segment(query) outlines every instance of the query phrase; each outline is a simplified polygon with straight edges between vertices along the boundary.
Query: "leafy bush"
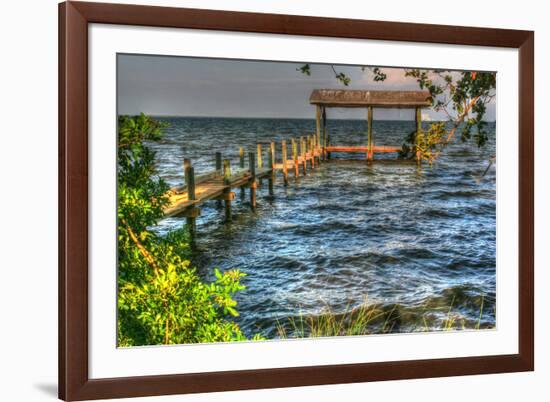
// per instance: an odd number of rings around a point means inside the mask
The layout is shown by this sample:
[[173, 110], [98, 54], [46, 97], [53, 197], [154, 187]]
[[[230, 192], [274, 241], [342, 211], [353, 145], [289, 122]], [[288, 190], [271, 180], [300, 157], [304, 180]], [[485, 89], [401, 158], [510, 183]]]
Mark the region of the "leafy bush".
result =
[[492, 72], [456, 72], [440, 70], [407, 69], [404, 76], [416, 79], [420, 89], [429, 91], [433, 110], [445, 112], [448, 117], [447, 123], [452, 127], [447, 130], [445, 122], [430, 123], [428, 131], [422, 130], [414, 136], [409, 136], [402, 152], [402, 156], [418, 157], [431, 163], [437, 159], [442, 151], [451, 141], [459, 131], [462, 142], [474, 139], [478, 147], [484, 146], [488, 140], [487, 124], [484, 119], [488, 104], [496, 96], [496, 74]]
[[161, 236], [149, 229], [163, 217], [163, 210], [167, 205], [167, 184], [157, 176], [154, 161], [155, 153], [143, 143], [157, 141], [162, 137], [163, 124], [142, 114], [136, 117], [120, 116], [119, 121], [118, 170], [118, 346], [236, 341], [246, 339], [238, 326], [227, 318], [238, 315], [234, 293], [245, 288], [241, 283], [244, 273], [234, 269], [226, 272], [215, 271], [216, 280], [211, 283], [202, 282], [189, 261], [190, 250], [188, 235], [184, 229], [172, 231], [166, 236]]

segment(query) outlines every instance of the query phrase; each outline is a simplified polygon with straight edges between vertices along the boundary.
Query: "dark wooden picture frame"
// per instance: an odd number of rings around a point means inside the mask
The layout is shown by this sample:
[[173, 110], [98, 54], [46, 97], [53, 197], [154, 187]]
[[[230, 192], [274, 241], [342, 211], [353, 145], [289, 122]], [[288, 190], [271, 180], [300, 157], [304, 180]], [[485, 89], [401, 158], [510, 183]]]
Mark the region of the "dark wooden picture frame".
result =
[[[356, 20], [144, 6], [95, 3], [67, 2], [59, 5], [59, 398], [66, 400], [77, 400], [283, 387], [510, 372], [534, 370], [534, 33], [530, 31]], [[205, 373], [98, 379], [90, 379], [88, 373], [88, 72], [88, 27], [90, 23], [200, 29], [364, 39], [519, 48], [519, 150], [519, 353], [508, 355], [300, 367]]]

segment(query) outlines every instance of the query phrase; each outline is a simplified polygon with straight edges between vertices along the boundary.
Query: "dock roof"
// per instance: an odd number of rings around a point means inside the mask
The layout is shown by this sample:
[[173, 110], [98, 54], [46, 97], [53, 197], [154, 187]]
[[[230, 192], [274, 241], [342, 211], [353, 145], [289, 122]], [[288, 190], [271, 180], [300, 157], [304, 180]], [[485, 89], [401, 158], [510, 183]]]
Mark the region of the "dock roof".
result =
[[312, 91], [310, 98], [310, 104], [313, 104], [328, 107], [340, 107], [344, 108], [365, 107], [370, 106], [382, 108], [405, 108], [428, 107], [432, 105], [431, 97], [429, 91], [393, 91], [371, 90], [354, 90], [332, 89], [316, 89]]

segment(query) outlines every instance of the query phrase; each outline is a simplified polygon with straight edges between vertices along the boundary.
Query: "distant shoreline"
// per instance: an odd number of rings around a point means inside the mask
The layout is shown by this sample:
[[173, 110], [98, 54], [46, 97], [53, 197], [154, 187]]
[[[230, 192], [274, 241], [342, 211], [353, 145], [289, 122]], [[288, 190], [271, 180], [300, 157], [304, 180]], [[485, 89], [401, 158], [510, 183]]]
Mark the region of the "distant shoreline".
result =
[[[156, 118], [171, 118], [194, 119], [214, 119], [253, 120], [308, 120], [315, 121], [314, 117], [310, 118], [304, 117], [260, 117], [220, 116], [196, 116], [174, 115], [170, 115], [150, 114], [151, 117]], [[366, 118], [340, 118], [332, 117], [328, 120], [351, 121], [366, 121]], [[414, 117], [410, 119], [375, 119], [375, 121], [389, 121], [404, 122], [413, 121]], [[433, 123], [438, 122], [446, 120], [423, 120], [423, 122], [431, 122]], [[495, 119], [492, 121], [486, 120], [485, 123], [496, 123]], [[127, 114], [119, 114], [120, 117]]]

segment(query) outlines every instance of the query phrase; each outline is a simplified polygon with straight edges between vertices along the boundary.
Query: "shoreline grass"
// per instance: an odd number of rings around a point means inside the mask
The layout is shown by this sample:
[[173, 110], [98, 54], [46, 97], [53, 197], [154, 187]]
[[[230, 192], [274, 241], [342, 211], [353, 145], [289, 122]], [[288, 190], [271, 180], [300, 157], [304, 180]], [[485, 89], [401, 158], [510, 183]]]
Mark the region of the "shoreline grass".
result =
[[279, 339], [292, 339], [343, 336], [401, 333], [491, 329], [495, 327], [494, 322], [484, 320], [484, 305], [485, 301], [482, 296], [477, 320], [473, 320], [460, 313], [453, 300], [447, 308], [429, 308], [428, 306], [406, 307], [397, 304], [385, 305], [365, 302], [355, 308], [348, 304], [342, 312], [335, 312], [330, 306], [325, 305], [320, 313], [316, 315], [303, 313], [300, 308], [298, 315], [281, 320], [276, 320], [276, 332]]

